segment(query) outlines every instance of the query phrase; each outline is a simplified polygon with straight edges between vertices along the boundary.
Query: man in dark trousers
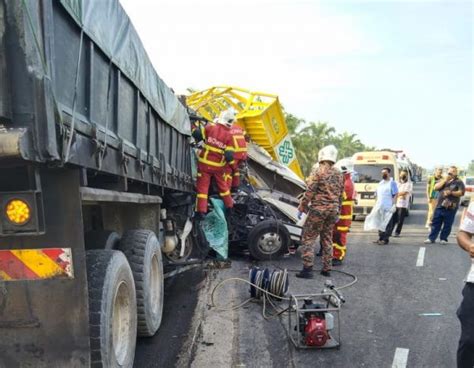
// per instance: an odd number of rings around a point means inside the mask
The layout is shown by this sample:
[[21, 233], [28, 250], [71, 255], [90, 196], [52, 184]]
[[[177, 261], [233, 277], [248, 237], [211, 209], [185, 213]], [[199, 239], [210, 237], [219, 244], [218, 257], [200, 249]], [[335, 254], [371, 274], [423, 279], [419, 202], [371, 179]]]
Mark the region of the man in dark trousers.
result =
[[439, 191], [438, 202], [433, 217], [431, 231], [428, 237], [424, 242], [426, 244], [434, 243], [440, 234], [440, 244], [447, 244], [448, 240], [458, 207], [460, 202], [460, 198], [464, 195], [465, 189], [464, 183], [457, 177], [457, 169], [455, 166], [451, 166], [448, 171], [448, 175], [437, 184], [434, 186], [434, 190]]
[[469, 207], [466, 212], [460, 226], [460, 230], [457, 236], [457, 240], [460, 247], [466, 251], [471, 256], [471, 268], [466, 280], [466, 283], [463, 290], [463, 299], [457, 313], [459, 319], [461, 324], [461, 334], [457, 354], [457, 368], [472, 368], [474, 365], [474, 243], [472, 237], [474, 233], [474, 202], [471, 202]]

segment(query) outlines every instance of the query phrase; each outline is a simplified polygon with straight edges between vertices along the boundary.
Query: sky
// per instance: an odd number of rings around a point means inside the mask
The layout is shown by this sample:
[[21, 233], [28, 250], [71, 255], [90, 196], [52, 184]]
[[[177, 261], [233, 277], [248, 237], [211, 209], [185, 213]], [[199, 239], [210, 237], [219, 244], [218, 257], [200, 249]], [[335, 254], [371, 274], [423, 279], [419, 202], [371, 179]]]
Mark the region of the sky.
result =
[[381, 148], [403, 149], [414, 162], [428, 168], [441, 164], [465, 165], [474, 159], [473, 70], [474, 55], [473, 0], [313, 0], [309, 1], [289, 0], [199, 0], [120, 0], [142, 40], [152, 63], [162, 79], [178, 93], [185, 93], [187, 88], [201, 90], [217, 85], [229, 85], [276, 94], [287, 111], [308, 121], [324, 121], [335, 127], [337, 131], [355, 133], [363, 143]]

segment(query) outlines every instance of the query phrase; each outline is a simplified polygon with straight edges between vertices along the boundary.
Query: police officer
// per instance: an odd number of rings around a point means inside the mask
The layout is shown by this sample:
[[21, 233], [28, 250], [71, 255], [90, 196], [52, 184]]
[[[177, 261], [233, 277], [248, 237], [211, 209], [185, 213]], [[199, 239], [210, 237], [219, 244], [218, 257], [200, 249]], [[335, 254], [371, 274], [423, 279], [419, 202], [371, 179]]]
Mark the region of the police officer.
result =
[[342, 195], [344, 187], [342, 174], [334, 165], [337, 159], [337, 150], [332, 144], [321, 149], [318, 154], [319, 167], [315, 170], [307, 181], [307, 189], [300, 203], [298, 210], [298, 217], [301, 218], [303, 212], [308, 214], [303, 228], [302, 239], [302, 250], [303, 270], [295, 275], [300, 278], [313, 278], [313, 273], [312, 269], [314, 264], [314, 244], [317, 237], [320, 236], [323, 249], [323, 257], [322, 255], [323, 267], [321, 273], [324, 276], [330, 276], [330, 272], [332, 264], [332, 236], [334, 226], [338, 219], [340, 208], [342, 201]]

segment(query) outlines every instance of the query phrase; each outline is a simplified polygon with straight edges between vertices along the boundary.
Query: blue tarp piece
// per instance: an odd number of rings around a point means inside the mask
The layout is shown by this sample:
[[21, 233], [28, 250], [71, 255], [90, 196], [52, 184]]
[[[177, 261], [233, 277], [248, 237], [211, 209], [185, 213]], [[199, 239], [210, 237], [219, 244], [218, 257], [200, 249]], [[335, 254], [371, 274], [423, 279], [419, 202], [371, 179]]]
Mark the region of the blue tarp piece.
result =
[[213, 208], [213, 210], [207, 214], [205, 218], [202, 222], [202, 229], [211, 248], [216, 251], [219, 259], [226, 260], [228, 257], [228, 229], [224, 211], [225, 209], [223, 201], [216, 198], [210, 198]]

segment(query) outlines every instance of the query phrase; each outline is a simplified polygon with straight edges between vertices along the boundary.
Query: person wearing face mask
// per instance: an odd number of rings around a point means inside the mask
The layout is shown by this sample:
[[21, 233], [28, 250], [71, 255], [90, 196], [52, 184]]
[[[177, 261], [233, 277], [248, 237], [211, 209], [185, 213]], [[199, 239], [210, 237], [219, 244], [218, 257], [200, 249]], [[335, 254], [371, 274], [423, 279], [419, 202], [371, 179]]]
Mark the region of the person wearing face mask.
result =
[[427, 196], [428, 208], [426, 223], [426, 228], [430, 228], [431, 226], [433, 216], [436, 206], [439, 192], [434, 189], [435, 185], [439, 183], [442, 179], [442, 168], [436, 168], [434, 174], [428, 178], [426, 192]]
[[394, 237], [399, 237], [401, 233], [403, 226], [405, 217], [407, 216], [410, 199], [413, 191], [413, 183], [408, 180], [408, 173], [405, 169], [400, 172], [399, 182], [397, 183], [398, 187], [398, 193], [396, 197], [396, 210], [393, 221], [396, 226], [395, 233]]
[[379, 228], [379, 239], [373, 242], [376, 244], [383, 245], [388, 244], [390, 236], [393, 230], [394, 224], [395, 200], [398, 193], [398, 188], [396, 183], [390, 176], [391, 170], [388, 166], [382, 169], [382, 179], [378, 184], [376, 196], [377, 196], [377, 201], [373, 211], [376, 209], [376, 216], [383, 219], [382, 223], [388, 225]]
[[459, 207], [460, 199], [465, 194], [465, 187], [463, 182], [458, 178], [457, 174], [458, 172], [456, 166], [451, 166], [448, 171], [448, 175], [437, 184], [434, 186], [434, 190], [439, 191], [438, 199], [432, 222], [431, 231], [428, 237], [424, 242], [426, 244], [435, 243], [439, 234], [440, 236], [440, 244], [447, 244], [448, 240], [458, 207]]

